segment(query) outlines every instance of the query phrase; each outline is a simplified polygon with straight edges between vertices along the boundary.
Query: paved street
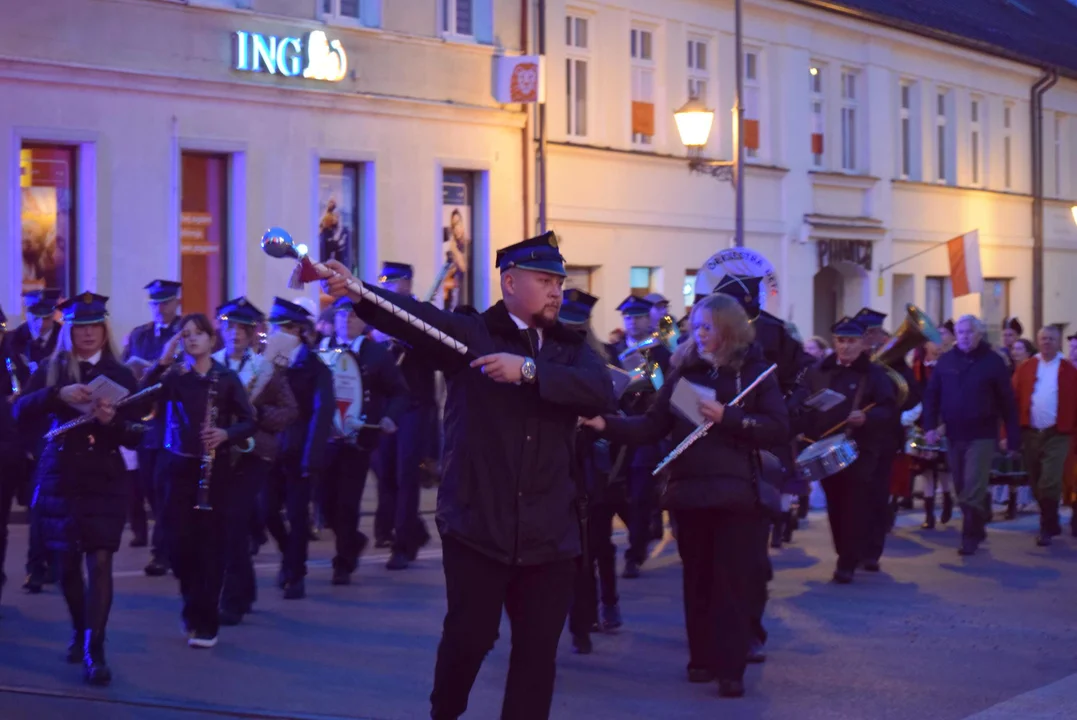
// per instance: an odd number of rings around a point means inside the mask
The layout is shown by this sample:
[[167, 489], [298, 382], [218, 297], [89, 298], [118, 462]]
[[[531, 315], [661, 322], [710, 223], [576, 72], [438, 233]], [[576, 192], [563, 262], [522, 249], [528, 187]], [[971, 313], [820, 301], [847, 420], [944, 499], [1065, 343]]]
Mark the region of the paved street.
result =
[[[719, 700], [714, 687], [686, 683], [679, 568], [672, 540], [659, 547], [639, 580], [621, 582], [625, 629], [617, 635], [595, 637], [595, 655], [576, 658], [563, 638], [553, 718], [724, 718], [728, 720], [830, 719], [1037, 720], [1077, 718], [1077, 538], [1063, 537], [1047, 550], [1034, 547], [1032, 515], [990, 526], [988, 550], [971, 559], [958, 558], [956, 528], [920, 532], [920, 515], [907, 514], [889, 544], [882, 575], [859, 577], [851, 587], [829, 585], [833, 559], [824, 515], [816, 512], [794, 545], [776, 554], [777, 574], [767, 621], [771, 634], [767, 664], [749, 669], [745, 700]], [[124, 549], [117, 559], [116, 597], [109, 632], [108, 654], [116, 679], [101, 691], [82, 685], [79, 669], [60, 660], [69, 633], [64, 608], [56, 587], [31, 597], [19, 588], [25, 554], [26, 526], [15, 526], [7, 561], [8, 583], [0, 613], [0, 719], [175, 720], [192, 717], [423, 719], [444, 606], [439, 548], [431, 545], [412, 569], [397, 574], [384, 570], [385, 551], [369, 554], [351, 587], [329, 586], [331, 541], [314, 542], [307, 600], [285, 602], [272, 585], [278, 558], [266, 550], [257, 558], [261, 597], [254, 615], [238, 628], [225, 628], [215, 650], [188, 650], [179, 627], [177, 585], [174, 578], [145, 578], [140, 571], [147, 551]], [[508, 625], [475, 684], [469, 718], [497, 718], [509, 650]], [[367, 514], [362, 523], [369, 534], [372, 518]]]

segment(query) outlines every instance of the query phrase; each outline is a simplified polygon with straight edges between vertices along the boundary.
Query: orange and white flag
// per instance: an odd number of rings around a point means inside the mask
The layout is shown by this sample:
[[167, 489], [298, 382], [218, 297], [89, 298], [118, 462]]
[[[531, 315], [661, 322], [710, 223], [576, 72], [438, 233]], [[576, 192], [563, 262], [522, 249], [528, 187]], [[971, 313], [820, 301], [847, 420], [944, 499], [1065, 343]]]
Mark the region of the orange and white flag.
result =
[[980, 256], [978, 229], [948, 240], [947, 245], [951, 274], [952, 293], [954, 298], [974, 293], [980, 293], [983, 289], [983, 279]]

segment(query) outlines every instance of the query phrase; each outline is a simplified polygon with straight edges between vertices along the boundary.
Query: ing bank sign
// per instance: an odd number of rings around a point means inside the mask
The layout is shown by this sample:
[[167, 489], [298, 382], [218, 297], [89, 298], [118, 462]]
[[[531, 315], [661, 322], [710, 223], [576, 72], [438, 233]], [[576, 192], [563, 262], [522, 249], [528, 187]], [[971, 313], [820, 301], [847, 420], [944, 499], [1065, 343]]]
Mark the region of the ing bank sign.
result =
[[281, 37], [237, 30], [233, 35], [233, 69], [243, 72], [262, 73], [330, 82], [339, 82], [346, 76], [348, 67], [347, 57], [340, 40], [329, 40], [325, 33], [319, 30], [310, 32], [301, 37]]

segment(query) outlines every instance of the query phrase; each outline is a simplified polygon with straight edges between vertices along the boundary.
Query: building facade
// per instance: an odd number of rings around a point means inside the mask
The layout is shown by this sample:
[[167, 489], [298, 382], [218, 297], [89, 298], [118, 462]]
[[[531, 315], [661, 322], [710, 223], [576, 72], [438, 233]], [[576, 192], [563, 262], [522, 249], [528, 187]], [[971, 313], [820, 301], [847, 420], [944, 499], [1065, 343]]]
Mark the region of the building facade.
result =
[[212, 312], [223, 300], [243, 294], [265, 310], [274, 295], [319, 297], [317, 289], [287, 290], [289, 263], [265, 257], [257, 241], [270, 225], [285, 228], [317, 258], [337, 257], [368, 279], [376, 278], [382, 261], [404, 261], [416, 267], [416, 293], [425, 293], [454, 244], [474, 267], [447, 283], [456, 300], [484, 307], [491, 299], [493, 248], [518, 239], [524, 231], [523, 182], [525, 115], [520, 106], [499, 105], [490, 87], [496, 54], [519, 54], [522, 5], [514, 0], [57, 0], [10, 7], [0, 28], [0, 225], [6, 237], [0, 300], [11, 318], [20, 316], [20, 292], [39, 286], [60, 287], [67, 296], [89, 288], [111, 297], [111, 314], [119, 334], [149, 319], [142, 286], [155, 277], [183, 281], [183, 310]]
[[[1038, 67], [787, 0], [750, 0], [743, 3], [745, 144], [747, 149], [745, 246], [766, 256], [777, 280], [766, 300], [768, 311], [796, 324], [803, 335], [826, 334], [835, 318], [868, 305], [900, 319], [906, 302], [917, 303], [937, 322], [967, 311], [984, 316], [995, 333], [1006, 315], [1032, 320], [1031, 88], [1045, 74]], [[732, 1], [548, 0], [549, 224], [560, 233], [575, 283], [601, 297], [596, 323], [604, 332], [620, 323], [615, 307], [628, 292], [661, 291], [678, 311], [693, 301], [694, 276], [708, 258], [731, 245], [735, 223], [733, 186], [689, 171], [672, 113], [695, 94], [717, 113], [705, 155], [724, 160], [733, 158], [732, 108], [735, 90], [734, 7]], [[1077, 238], [1071, 207], [1077, 202], [1077, 87], [1072, 69], [1044, 97], [1044, 322], [1077, 324]], [[953, 299], [946, 239], [978, 230], [985, 292]], [[1031, 1], [1011, 8], [1017, 20], [1038, 7]], [[1062, 0], [1043, 0], [1059, 12], [1077, 11]], [[1077, 44], [1070, 40], [1072, 64], [1077, 66]]]

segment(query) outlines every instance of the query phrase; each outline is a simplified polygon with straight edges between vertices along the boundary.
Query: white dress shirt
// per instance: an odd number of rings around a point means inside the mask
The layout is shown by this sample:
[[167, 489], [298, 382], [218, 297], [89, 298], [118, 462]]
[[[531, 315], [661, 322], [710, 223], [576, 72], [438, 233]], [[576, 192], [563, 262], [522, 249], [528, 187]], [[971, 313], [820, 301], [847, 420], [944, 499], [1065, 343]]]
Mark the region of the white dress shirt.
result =
[[1057, 354], [1052, 361], [1045, 361], [1042, 355], [1037, 355], [1037, 369], [1035, 385], [1031, 397], [1030, 419], [1033, 429], [1042, 430], [1055, 426], [1057, 420], [1059, 395], [1058, 380], [1062, 360], [1061, 354]]
[[[510, 312], [510, 316], [516, 325], [521, 330], [526, 330], [530, 329], [526, 323]], [[538, 347], [535, 348], [536, 354], [543, 344], [543, 338], [544, 332], [542, 328], [535, 328], [538, 335]]]

